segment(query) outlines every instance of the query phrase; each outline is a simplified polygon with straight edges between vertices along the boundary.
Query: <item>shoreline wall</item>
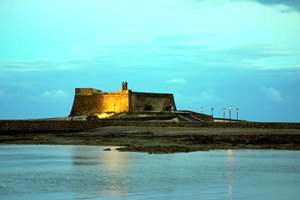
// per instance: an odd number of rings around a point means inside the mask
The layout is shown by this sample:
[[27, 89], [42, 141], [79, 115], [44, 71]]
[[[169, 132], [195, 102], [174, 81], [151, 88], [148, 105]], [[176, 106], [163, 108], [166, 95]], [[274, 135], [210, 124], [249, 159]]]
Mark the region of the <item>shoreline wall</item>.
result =
[[101, 120], [79, 121], [66, 121], [60, 120], [56, 121], [36, 120], [0, 120], [0, 134], [13, 133], [36, 133], [59, 132], [73, 132], [88, 131], [92, 129], [109, 126], [129, 126], [168, 127], [180, 127], [195, 128], [199, 128], [199, 131], [202, 127], [217, 128], [248, 128], [271, 129], [300, 129], [300, 123], [278, 123], [256, 122], [229, 123], [211, 122], [164, 122], [142, 121], [111, 120]]

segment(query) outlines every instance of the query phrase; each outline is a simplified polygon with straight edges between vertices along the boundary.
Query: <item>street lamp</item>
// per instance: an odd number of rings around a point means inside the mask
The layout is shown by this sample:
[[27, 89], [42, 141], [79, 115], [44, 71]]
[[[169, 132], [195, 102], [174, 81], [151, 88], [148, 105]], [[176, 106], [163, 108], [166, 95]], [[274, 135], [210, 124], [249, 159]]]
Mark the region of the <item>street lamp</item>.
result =
[[214, 112], [214, 108], [212, 106], [211, 110], [211, 114], [213, 118]]
[[236, 120], [238, 120], [239, 108], [236, 108]]
[[226, 109], [224, 106], [223, 111], [223, 117], [225, 120]]
[[231, 114], [232, 106], [229, 106], [229, 119], [231, 119]]

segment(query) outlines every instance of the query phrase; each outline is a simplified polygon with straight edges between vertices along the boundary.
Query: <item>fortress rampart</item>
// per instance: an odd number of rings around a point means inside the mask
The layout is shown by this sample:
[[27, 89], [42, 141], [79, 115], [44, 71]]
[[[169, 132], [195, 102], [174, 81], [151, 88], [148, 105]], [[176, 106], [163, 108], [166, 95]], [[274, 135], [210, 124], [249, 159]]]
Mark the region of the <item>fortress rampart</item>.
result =
[[80, 95], [93, 95], [97, 94], [102, 93], [102, 92], [103, 91], [92, 88], [76, 88], [75, 90], [75, 94], [79, 96]]
[[92, 88], [76, 88], [73, 106], [70, 114], [71, 116], [82, 115], [91, 115], [103, 113], [109, 113], [132, 112], [138, 112], [151, 111], [156, 112], [176, 110], [176, 107], [174, 99], [173, 94], [149, 93], [133, 92], [127, 88], [127, 82], [122, 82], [122, 90], [117, 92], [105, 92]]
[[167, 111], [176, 110], [176, 107], [174, 99], [173, 94], [167, 94], [147, 93], [135, 92], [131, 92], [130, 97], [130, 110], [134, 112], [153, 111], [159, 111], [157, 112], [163, 111]]

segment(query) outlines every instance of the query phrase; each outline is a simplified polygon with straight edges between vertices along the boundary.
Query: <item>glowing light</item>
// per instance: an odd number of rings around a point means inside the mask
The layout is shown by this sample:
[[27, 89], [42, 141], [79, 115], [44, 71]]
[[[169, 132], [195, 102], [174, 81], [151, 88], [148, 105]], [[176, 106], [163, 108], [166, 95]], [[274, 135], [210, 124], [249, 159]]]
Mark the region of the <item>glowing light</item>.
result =
[[100, 113], [102, 114], [97, 114], [97, 117], [101, 119], [104, 119], [112, 117], [115, 113]]

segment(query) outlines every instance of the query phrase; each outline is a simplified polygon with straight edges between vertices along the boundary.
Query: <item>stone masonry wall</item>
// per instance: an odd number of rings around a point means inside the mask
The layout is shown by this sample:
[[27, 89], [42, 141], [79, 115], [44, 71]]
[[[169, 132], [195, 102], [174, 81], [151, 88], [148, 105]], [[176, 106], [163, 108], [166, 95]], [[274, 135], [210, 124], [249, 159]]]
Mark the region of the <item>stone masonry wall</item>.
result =
[[92, 88], [76, 88], [73, 106], [70, 114], [71, 116], [82, 115], [90, 115], [104, 113], [114, 112], [118, 113], [123, 112], [140, 112], [149, 111], [158, 112], [165, 111], [176, 110], [176, 107], [174, 99], [173, 94], [149, 93], [133, 92], [130, 90], [125, 90], [126, 81], [120, 92], [103, 92], [99, 90]]
[[176, 110], [176, 106], [174, 100], [174, 98], [172, 94], [168, 94], [148, 93], [132, 92], [130, 95], [130, 111], [134, 112], [153, 111], [158, 112], [165, 111], [169, 111], [173, 107], [174, 110]]
[[103, 91], [92, 88], [76, 88], [75, 91], [75, 95], [93, 95], [99, 93], [100, 93]]
[[80, 95], [76, 94], [75, 96], [73, 105], [72, 110], [70, 115], [72, 116], [77, 115], [87, 115], [108, 112], [128, 112], [129, 110], [129, 91], [127, 90], [122, 90], [124, 91], [116, 92], [100, 92], [96, 94], [92, 95]]

